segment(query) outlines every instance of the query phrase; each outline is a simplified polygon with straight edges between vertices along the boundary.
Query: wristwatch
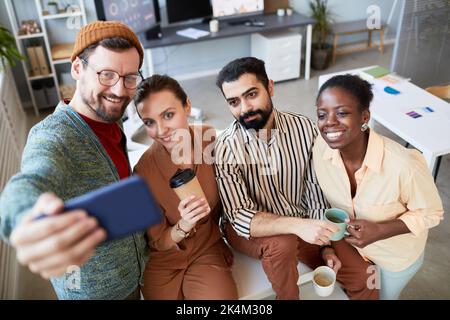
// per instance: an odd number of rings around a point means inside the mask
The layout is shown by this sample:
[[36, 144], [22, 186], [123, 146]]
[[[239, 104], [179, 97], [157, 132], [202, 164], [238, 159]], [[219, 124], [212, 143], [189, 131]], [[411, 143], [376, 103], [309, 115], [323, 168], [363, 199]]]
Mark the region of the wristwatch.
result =
[[[191, 235], [192, 231], [192, 230], [187, 232], [182, 229], [179, 224], [179, 222], [177, 222], [176, 225], [176, 232], [180, 237], [187, 238]], [[195, 229], [194, 227], [193, 231]]]

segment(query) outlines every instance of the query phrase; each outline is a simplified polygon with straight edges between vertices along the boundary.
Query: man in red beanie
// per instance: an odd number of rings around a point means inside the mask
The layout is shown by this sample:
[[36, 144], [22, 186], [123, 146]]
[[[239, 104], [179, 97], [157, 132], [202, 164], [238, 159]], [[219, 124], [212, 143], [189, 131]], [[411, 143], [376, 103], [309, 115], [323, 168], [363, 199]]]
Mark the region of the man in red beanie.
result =
[[[146, 261], [147, 247], [143, 232], [134, 234], [122, 239], [105, 242], [106, 233], [94, 218], [80, 210], [64, 212], [63, 201], [81, 195], [129, 176], [131, 171], [126, 151], [126, 139], [118, 123], [132, 98], [142, 77], [139, 71], [143, 61], [143, 49], [137, 37], [130, 28], [122, 23], [97, 21], [82, 28], [77, 36], [72, 58], [71, 74], [76, 81], [76, 91], [71, 101], [61, 101], [52, 114], [31, 129], [23, 155], [21, 171], [12, 178], [5, 188], [0, 198], [1, 234], [16, 248], [18, 260], [32, 271], [50, 279], [59, 299], [140, 299], [139, 289]], [[40, 213], [50, 216], [43, 219], [33, 220]]]

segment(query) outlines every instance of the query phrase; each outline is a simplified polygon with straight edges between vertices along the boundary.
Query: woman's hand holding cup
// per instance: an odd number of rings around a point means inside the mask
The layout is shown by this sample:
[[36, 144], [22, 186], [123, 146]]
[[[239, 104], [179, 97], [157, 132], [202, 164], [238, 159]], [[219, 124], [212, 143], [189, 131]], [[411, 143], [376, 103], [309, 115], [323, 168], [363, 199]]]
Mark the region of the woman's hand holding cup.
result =
[[345, 241], [359, 248], [363, 248], [368, 245], [372, 244], [372, 243], [382, 239], [383, 238], [379, 236], [382, 234], [382, 228], [379, 223], [366, 220], [362, 219], [347, 219], [346, 222], [348, 226], [347, 230], [350, 236], [345, 238]]
[[179, 203], [178, 209], [180, 213], [181, 218], [179, 224], [182, 229], [187, 232], [191, 231], [195, 226], [198, 221], [209, 214], [211, 210], [208, 203], [205, 198], [193, 195], [186, 198]]

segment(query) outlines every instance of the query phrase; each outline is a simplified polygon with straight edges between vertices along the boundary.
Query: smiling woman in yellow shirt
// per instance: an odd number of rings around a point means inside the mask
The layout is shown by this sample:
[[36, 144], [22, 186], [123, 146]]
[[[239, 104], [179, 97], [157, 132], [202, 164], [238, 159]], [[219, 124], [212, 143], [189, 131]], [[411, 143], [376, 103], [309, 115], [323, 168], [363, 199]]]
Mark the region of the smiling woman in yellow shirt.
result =
[[313, 161], [319, 183], [331, 206], [346, 210], [350, 217], [348, 231], [351, 235], [342, 240], [332, 244], [336, 252], [331, 248], [327, 248], [325, 254], [336, 255], [342, 260], [346, 259], [340, 255], [341, 247], [351, 244], [365, 260], [369, 260], [379, 267], [380, 281], [380, 299], [397, 299], [403, 289], [422, 265], [425, 246], [429, 228], [438, 225], [443, 215], [442, 203], [432, 177], [421, 154], [417, 151], [408, 149], [368, 128], [370, 116], [369, 106], [373, 96], [370, 84], [357, 76], [349, 75], [342, 75], [331, 78], [320, 89], [317, 100], [318, 125], [321, 135], [316, 141], [313, 151]]

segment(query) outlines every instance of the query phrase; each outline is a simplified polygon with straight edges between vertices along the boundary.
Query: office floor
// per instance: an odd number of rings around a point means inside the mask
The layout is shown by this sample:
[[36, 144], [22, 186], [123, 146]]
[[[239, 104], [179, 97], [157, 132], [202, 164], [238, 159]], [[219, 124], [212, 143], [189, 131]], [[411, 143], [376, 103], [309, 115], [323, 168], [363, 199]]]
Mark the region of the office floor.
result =
[[[442, 161], [438, 177], [436, 182], [444, 205], [446, 219], [442, 221], [440, 225], [434, 228], [430, 232], [423, 266], [402, 293], [401, 299], [450, 299], [450, 251], [448, 247], [450, 240], [450, 223], [448, 217], [448, 211], [450, 211], [450, 156], [445, 156]], [[318, 76], [323, 73], [328, 73], [377, 64], [386, 67], [390, 66], [392, 51], [392, 46], [387, 46], [385, 54], [381, 55], [376, 50], [338, 57], [336, 64], [322, 72], [312, 71], [312, 76], [309, 81], [299, 80], [282, 82], [275, 85], [275, 95], [273, 99], [274, 104], [278, 109], [298, 112], [316, 120], [315, 109], [315, 96], [317, 92]], [[214, 75], [193, 80], [181, 81], [194, 106], [202, 109], [206, 117], [205, 122], [213, 125], [218, 129], [224, 129], [228, 126], [232, 119], [220, 91], [214, 84], [215, 80]], [[20, 275], [23, 285], [19, 289], [19, 298], [26, 299], [54, 299], [55, 297], [48, 282], [32, 275], [27, 270], [22, 270]], [[403, 141], [382, 127], [377, 126], [375, 130], [403, 144]], [[34, 123], [36, 119], [30, 115], [30, 123]]]

